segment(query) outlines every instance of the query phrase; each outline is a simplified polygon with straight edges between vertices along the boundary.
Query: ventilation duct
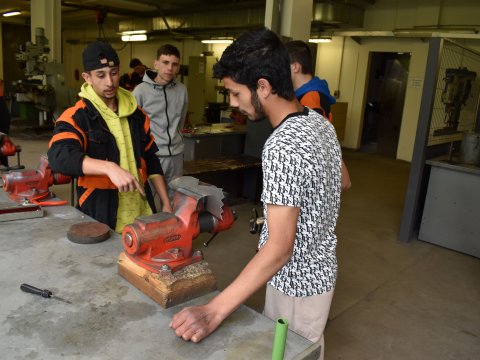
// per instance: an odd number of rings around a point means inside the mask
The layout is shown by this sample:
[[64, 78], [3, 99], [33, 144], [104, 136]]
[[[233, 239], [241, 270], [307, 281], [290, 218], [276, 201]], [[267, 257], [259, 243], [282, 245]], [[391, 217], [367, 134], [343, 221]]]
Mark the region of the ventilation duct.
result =
[[333, 3], [330, 2], [326, 3], [314, 3], [312, 26], [318, 28], [332, 27], [335, 28], [363, 28], [364, 10], [358, 7], [341, 3]]
[[150, 33], [166, 33], [170, 31], [177, 33], [184, 33], [186, 34], [204, 32], [220, 32], [240, 30], [255, 27], [262, 26], [264, 23], [265, 10], [260, 8], [253, 9], [222, 10], [214, 12], [194, 13], [171, 15], [163, 17], [155, 17], [151, 19], [141, 19], [120, 21], [118, 24], [118, 32], [141, 29], [148, 29]]
[[[118, 32], [142, 29], [147, 29], [150, 34], [166, 34], [170, 33], [181, 34], [188, 34], [192, 35], [210, 33], [213, 35], [217, 33], [224, 35], [242, 31], [249, 28], [263, 26], [265, 15], [265, 8], [256, 7], [254, 8], [241, 8], [219, 9], [215, 11], [203, 12], [193, 12], [172, 14], [159, 17], [147, 18], [137, 18], [134, 20], [126, 20], [118, 22]], [[313, 32], [339, 28], [348, 28], [355, 29], [362, 28], [363, 24], [364, 12], [361, 5], [365, 5], [369, 0], [362, 0], [358, 6], [348, 3], [326, 2], [314, 3], [312, 27]]]

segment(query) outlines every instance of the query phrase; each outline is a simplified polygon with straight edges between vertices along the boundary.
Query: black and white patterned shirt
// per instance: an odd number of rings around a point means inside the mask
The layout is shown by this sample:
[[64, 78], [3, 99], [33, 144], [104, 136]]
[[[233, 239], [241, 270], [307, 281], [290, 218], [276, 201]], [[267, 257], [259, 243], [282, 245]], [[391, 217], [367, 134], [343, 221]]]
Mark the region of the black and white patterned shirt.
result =
[[298, 207], [300, 211], [297, 227], [293, 255], [287, 264], [279, 270], [269, 282], [272, 286], [286, 295], [300, 297], [321, 294], [331, 290], [335, 286], [337, 269], [335, 229], [339, 211], [341, 187], [341, 151], [334, 128], [326, 119], [306, 106], [303, 112], [291, 114], [284, 119], [280, 125], [276, 127], [264, 145], [262, 156], [263, 176], [263, 187], [262, 198], [265, 220], [258, 245], [262, 247], [268, 239], [267, 210], [268, 204]]

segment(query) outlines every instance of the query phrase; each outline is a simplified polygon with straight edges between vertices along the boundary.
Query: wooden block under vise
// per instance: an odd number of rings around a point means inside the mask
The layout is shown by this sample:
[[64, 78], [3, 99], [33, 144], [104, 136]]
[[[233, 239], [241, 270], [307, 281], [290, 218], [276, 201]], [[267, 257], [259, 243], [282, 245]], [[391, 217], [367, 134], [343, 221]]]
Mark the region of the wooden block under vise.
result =
[[141, 267], [128, 258], [125, 252], [121, 252], [117, 261], [118, 269], [118, 274], [158, 303], [164, 308], [168, 308], [209, 293], [216, 290], [216, 280], [206, 261], [202, 261], [188, 265], [174, 273], [167, 272], [158, 274]]

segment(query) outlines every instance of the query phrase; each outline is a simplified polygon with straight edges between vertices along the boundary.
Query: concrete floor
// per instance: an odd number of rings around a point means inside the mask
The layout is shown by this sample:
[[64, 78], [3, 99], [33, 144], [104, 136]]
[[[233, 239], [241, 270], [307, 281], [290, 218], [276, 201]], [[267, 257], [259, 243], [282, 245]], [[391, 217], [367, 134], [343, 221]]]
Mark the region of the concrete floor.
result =
[[[337, 286], [326, 330], [326, 359], [478, 359], [480, 352], [480, 260], [476, 258], [420, 241], [405, 243], [397, 241], [410, 164], [374, 155], [345, 150], [344, 159], [350, 171], [353, 187], [342, 195], [342, 206], [337, 228], [339, 273]], [[217, 277], [219, 289], [223, 288], [238, 275], [242, 268], [255, 253], [257, 236], [249, 233], [248, 226], [251, 210], [256, 204], [243, 202], [235, 207], [240, 216], [233, 229], [218, 235], [206, 249], [202, 245], [208, 238], [208, 234], [202, 234], [195, 241], [195, 246], [203, 249], [205, 257]], [[46, 153], [49, 136], [14, 132], [12, 138], [15, 143], [22, 146], [21, 162], [29, 168], [36, 168], [40, 153]], [[249, 306], [261, 312], [265, 295], [263, 290], [258, 292], [247, 302]], [[70, 185], [53, 186], [53, 191], [60, 197], [69, 200]]]

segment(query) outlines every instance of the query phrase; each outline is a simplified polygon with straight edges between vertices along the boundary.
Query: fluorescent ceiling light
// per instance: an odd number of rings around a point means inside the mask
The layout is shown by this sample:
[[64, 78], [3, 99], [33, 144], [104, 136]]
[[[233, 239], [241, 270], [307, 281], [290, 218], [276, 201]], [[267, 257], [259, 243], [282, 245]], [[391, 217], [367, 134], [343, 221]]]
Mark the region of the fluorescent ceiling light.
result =
[[137, 34], [133, 35], [122, 35], [121, 37], [122, 41], [126, 42], [131, 41], [146, 41], [147, 39], [147, 35], [145, 34]]
[[120, 34], [125, 35], [129, 35], [140, 34], [144, 34], [148, 31], [144, 30], [133, 30], [131, 31], [124, 31]]
[[327, 43], [331, 42], [331, 38], [310, 38], [308, 41], [311, 43]]
[[202, 43], [207, 44], [230, 44], [234, 41], [231, 39], [208, 39], [206, 40], [201, 40]]
[[8, 17], [15, 16], [21, 14], [21, 12], [17, 10], [13, 11], [11, 11], [4, 13], [3, 14], [4, 17]]

